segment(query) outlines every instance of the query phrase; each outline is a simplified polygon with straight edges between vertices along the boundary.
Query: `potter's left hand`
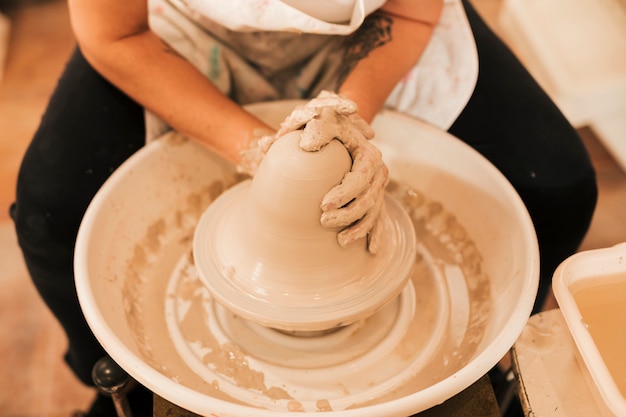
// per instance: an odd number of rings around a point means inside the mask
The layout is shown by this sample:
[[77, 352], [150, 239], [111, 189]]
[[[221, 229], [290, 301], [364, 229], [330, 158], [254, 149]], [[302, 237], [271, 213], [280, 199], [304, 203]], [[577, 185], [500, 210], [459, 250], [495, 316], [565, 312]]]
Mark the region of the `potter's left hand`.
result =
[[[338, 235], [338, 242], [343, 247], [363, 237], [368, 237], [368, 250], [372, 253], [376, 253], [382, 227], [378, 227], [384, 208], [384, 189], [388, 180], [388, 170], [382, 160], [382, 153], [368, 140], [374, 137], [374, 130], [357, 113], [356, 103], [329, 92], [322, 92], [319, 96], [296, 109], [285, 119], [275, 137], [279, 137], [293, 130], [304, 129], [300, 146], [307, 151], [317, 151], [334, 139], [341, 141], [352, 157], [352, 168], [344, 177], [341, 183], [333, 188], [324, 196], [321, 206], [323, 213], [320, 221], [324, 227], [345, 227]], [[269, 137], [262, 140], [261, 147], [267, 149], [273, 140]]]
[[241, 151], [240, 152], [240, 160], [236, 167], [238, 172], [250, 176], [254, 176], [265, 154], [269, 148], [269, 144], [273, 143], [278, 138], [275, 132], [268, 129], [258, 129], [250, 133], [251, 139], [247, 148]]

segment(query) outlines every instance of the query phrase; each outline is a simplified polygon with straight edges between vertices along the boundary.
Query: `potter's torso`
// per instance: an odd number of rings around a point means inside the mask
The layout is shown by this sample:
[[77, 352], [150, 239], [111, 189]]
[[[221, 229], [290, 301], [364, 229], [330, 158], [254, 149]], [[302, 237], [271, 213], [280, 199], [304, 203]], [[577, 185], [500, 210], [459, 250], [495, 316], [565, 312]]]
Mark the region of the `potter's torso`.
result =
[[230, 0], [226, 3], [222, 0], [167, 0], [179, 10], [225, 44], [229, 46], [248, 61], [253, 63], [263, 75], [270, 77], [286, 68], [296, 65], [314, 54], [329, 43], [333, 37], [349, 35], [361, 25], [366, 16], [382, 6], [386, 0]]
[[[149, 0], [152, 29], [207, 76], [223, 92], [241, 104], [280, 99], [307, 98], [315, 95], [322, 89], [334, 89], [342, 59], [341, 45], [342, 39], [354, 32], [368, 15], [385, 4], [385, 0]], [[387, 107], [427, 121], [446, 130], [462, 110], [472, 93], [477, 77], [477, 57], [472, 33], [460, 0], [444, 0], [444, 7], [440, 21], [422, 58], [394, 89], [386, 103]]]

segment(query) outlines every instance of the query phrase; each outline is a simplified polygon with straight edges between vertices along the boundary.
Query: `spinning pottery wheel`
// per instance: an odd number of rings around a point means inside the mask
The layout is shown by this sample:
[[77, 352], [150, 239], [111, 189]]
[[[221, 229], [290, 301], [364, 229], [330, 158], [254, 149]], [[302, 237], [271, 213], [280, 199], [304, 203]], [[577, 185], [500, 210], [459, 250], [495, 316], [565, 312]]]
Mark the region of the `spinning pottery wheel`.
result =
[[[518, 196], [495, 168], [461, 142], [431, 127], [392, 112], [382, 112], [372, 124], [392, 180], [386, 196], [392, 250], [372, 258], [357, 241], [351, 254], [342, 254], [341, 259], [360, 259], [343, 265], [326, 257], [321, 265], [305, 264], [305, 271], [323, 269], [315, 282], [292, 287], [292, 270], [281, 276], [281, 265], [259, 260], [265, 233], [245, 224], [251, 213], [239, 216], [236, 212], [252, 205], [234, 203], [254, 187], [239, 182], [233, 167], [188, 141], [172, 134], [147, 146], [123, 165], [96, 196], [81, 225], [76, 252], [76, 283], [81, 305], [92, 330], [112, 358], [133, 377], [166, 400], [201, 415], [236, 416], [273, 416], [325, 411], [333, 416], [406, 416], [437, 405], [475, 382], [504, 356], [521, 331], [531, 311], [538, 280], [538, 254], [532, 224]], [[296, 103], [276, 102], [252, 106], [248, 109], [274, 126], [283, 120]], [[354, 291], [353, 268], [376, 272], [360, 284], [371, 291]], [[302, 294], [289, 294], [284, 288], [303, 288]], [[235, 288], [211, 288], [235, 281]]]

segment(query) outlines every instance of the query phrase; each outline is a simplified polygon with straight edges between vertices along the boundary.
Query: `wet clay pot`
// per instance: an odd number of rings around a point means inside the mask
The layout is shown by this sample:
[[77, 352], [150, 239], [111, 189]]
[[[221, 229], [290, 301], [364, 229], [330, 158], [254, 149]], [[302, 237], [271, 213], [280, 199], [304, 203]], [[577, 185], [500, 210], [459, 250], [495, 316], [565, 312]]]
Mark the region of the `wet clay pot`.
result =
[[290, 331], [323, 331], [348, 324], [373, 314], [398, 295], [407, 281], [416, 253], [415, 233], [408, 215], [390, 195], [386, 199], [387, 210], [381, 226], [384, 230], [381, 250], [374, 256], [367, 251], [365, 238], [341, 248], [337, 241], [338, 228], [324, 228], [320, 222], [322, 197], [334, 186], [338, 185], [351, 167], [351, 158], [344, 146], [335, 139], [317, 152], [306, 152], [299, 147], [301, 131], [294, 131], [278, 139], [269, 150], [253, 179], [240, 184], [223, 193], [204, 213], [195, 231], [194, 260], [202, 281], [218, 301], [236, 314], [264, 326]]

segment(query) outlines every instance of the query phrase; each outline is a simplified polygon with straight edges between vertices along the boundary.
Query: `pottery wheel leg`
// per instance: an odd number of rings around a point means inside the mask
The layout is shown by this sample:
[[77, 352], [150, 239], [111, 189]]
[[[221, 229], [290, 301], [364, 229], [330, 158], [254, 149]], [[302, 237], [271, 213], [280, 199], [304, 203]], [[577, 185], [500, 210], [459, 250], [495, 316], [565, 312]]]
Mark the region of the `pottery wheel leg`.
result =
[[132, 381], [129, 375], [114, 361], [109, 356], [105, 356], [98, 361], [94, 366], [92, 372], [92, 378], [96, 386], [100, 392], [111, 397], [113, 401], [118, 417], [132, 417], [132, 415], [126, 395]]

